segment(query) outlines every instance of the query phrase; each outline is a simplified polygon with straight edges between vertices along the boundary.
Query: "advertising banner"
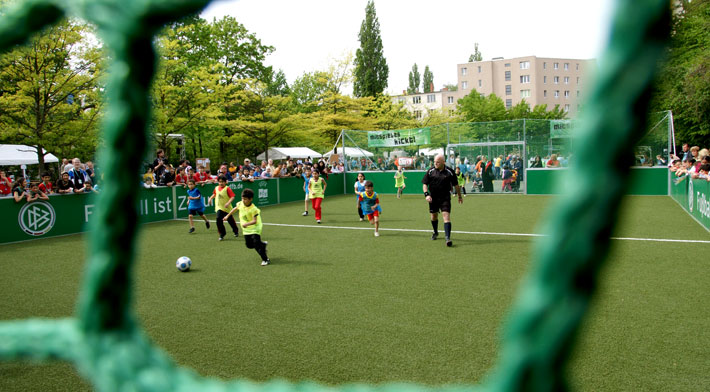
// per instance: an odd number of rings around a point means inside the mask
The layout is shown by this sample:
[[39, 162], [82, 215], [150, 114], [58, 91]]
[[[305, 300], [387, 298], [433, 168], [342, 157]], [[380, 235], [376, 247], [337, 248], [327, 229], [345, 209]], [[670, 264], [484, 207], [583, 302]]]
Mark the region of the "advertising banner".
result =
[[431, 134], [430, 127], [423, 128], [387, 131], [368, 131], [368, 147], [389, 147], [413, 145], [426, 145], [430, 144]]
[[572, 120], [550, 120], [550, 138], [567, 138], [571, 137], [572, 125]]

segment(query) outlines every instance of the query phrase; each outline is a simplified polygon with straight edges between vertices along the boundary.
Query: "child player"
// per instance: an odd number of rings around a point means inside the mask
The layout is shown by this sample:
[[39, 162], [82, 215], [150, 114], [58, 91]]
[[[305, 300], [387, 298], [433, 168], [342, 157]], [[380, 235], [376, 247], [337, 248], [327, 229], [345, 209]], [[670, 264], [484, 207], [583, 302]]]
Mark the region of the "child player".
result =
[[395, 182], [395, 186], [397, 189], [397, 199], [401, 198], [402, 193], [406, 186], [404, 182], [406, 178], [403, 172], [403, 168], [400, 164], [400, 166], [398, 166], [397, 170], [394, 175]]
[[379, 204], [379, 200], [376, 192], [374, 192], [374, 187], [372, 182], [368, 180], [365, 184], [365, 192], [360, 194], [359, 199], [363, 213], [367, 216], [368, 221], [375, 226], [374, 236], [379, 237], [379, 215], [381, 214], [382, 210]]
[[262, 223], [259, 209], [252, 203], [254, 196], [253, 190], [247, 188], [243, 190], [241, 197], [242, 201], [237, 203], [234, 209], [231, 210], [228, 215], [223, 218], [223, 220], [234, 219], [230, 216], [238, 211], [238, 215], [245, 239], [245, 246], [250, 249], [255, 249], [262, 259], [261, 265], [265, 266], [270, 264], [270, 260], [267, 255], [266, 251], [267, 241], [261, 241]]
[[311, 168], [307, 166], [306, 167], [304, 171], [301, 175], [304, 181], [304, 187], [303, 187], [305, 194], [304, 207], [304, 211], [302, 215], [303, 216], [307, 216], [308, 214], [308, 208], [309, 194], [308, 185], [311, 178]]
[[188, 188], [187, 192], [189, 201], [188, 204], [189, 220], [190, 228], [189, 233], [193, 233], [195, 230], [193, 219], [193, 216], [198, 215], [205, 221], [206, 228], [209, 229], [210, 228], [210, 224], [204, 213], [205, 205], [204, 207], [203, 197], [200, 191], [196, 186], [195, 180], [191, 179], [187, 181]]
[[365, 184], [366, 182], [364, 173], [358, 173], [357, 180], [354, 185], [354, 188], [356, 196], [356, 201], [358, 214], [361, 222], [364, 220], [364, 215], [361, 206], [360, 200], [359, 198], [361, 193], [365, 192]]
[[[214, 190], [208, 201], [208, 205], [211, 205], [213, 198], [215, 201], [215, 209], [217, 214], [216, 221], [219, 234], [219, 241], [223, 240], [226, 234], [226, 230], [224, 226], [223, 219], [229, 213], [232, 208], [232, 203], [235, 197], [234, 192], [227, 185], [227, 178], [223, 175], [218, 176], [218, 186], [214, 188]], [[238, 237], [238, 228], [233, 217], [229, 216], [227, 221], [232, 229], [235, 237]]]
[[324, 197], [325, 190], [327, 185], [325, 181], [320, 175], [319, 171], [315, 167], [312, 171], [312, 177], [308, 183], [308, 194], [310, 198], [312, 206], [315, 211], [315, 215], [316, 223], [321, 224], [321, 209], [322, 201]]

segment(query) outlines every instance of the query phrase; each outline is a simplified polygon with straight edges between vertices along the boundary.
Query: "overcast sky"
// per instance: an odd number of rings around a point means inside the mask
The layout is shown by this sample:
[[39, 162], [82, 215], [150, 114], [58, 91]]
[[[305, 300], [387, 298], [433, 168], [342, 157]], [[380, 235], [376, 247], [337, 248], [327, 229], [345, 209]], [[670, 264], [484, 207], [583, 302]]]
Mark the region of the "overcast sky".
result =
[[[507, 58], [528, 56], [588, 59], [595, 58], [606, 43], [613, 4], [612, 0], [589, 1], [585, 0], [375, 0], [375, 6], [380, 25], [384, 52], [389, 68], [389, 79], [386, 91], [392, 95], [401, 94], [408, 84], [408, 74], [416, 62], [422, 75], [425, 65], [429, 66], [434, 75], [435, 90], [439, 90], [443, 85], [456, 83], [456, 64], [467, 62], [476, 41], [485, 61], [497, 56]], [[290, 84], [305, 72], [328, 69], [328, 64], [359, 48], [358, 33], [365, 14], [366, 0], [216, 0], [201, 14], [207, 21], [227, 15], [233, 16], [264, 43], [275, 47], [274, 53], [267, 57], [267, 64], [284, 71]]]

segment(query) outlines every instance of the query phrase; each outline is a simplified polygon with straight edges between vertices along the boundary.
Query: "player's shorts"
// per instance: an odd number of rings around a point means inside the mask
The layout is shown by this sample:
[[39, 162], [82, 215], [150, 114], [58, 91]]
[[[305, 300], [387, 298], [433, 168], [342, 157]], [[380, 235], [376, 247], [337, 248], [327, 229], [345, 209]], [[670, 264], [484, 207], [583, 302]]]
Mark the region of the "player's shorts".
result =
[[372, 221], [374, 218], [379, 216], [380, 214], [380, 212], [376, 210], [368, 214], [366, 214], [368, 221]]
[[430, 213], [438, 213], [439, 211], [444, 212], [451, 212], [451, 198], [443, 199], [438, 199], [434, 198], [430, 204], [429, 202], [429, 209]]
[[188, 211], [190, 215], [195, 216], [199, 214], [200, 216], [204, 215], [204, 207], [200, 208], [194, 209], [189, 209]]

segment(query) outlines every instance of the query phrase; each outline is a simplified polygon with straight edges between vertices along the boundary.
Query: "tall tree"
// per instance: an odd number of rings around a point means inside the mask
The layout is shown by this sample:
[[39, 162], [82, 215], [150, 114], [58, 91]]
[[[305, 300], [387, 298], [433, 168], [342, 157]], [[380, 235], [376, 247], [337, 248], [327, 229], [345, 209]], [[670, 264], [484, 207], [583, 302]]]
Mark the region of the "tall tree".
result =
[[40, 167], [44, 168], [44, 158], [43, 149], [56, 153], [78, 156], [85, 159], [92, 158], [97, 142], [96, 133], [100, 110], [98, 78], [101, 72], [101, 50], [84, 38], [89, 32], [88, 26], [74, 21], [65, 21], [34, 36], [26, 46], [19, 47], [0, 58], [0, 137], [6, 142], [26, 144], [36, 149]]
[[475, 43], [474, 46], [474, 53], [469, 56], [468, 62], [481, 61], [482, 61], [482, 55], [480, 51], [479, 52], [479, 47], [478, 43]]
[[494, 94], [484, 97], [474, 90], [470, 94], [458, 101], [458, 111], [462, 116], [464, 121], [469, 122], [481, 122], [505, 120], [507, 116], [505, 105], [502, 99], [498, 97]]
[[285, 73], [280, 69], [275, 75], [270, 68], [267, 74], [266, 81], [267, 86], [265, 91], [267, 95], [276, 96], [286, 96], [290, 95], [291, 91], [286, 78]]
[[429, 93], [433, 91], [434, 91], [433, 85], [434, 81], [434, 77], [432, 72], [430, 70], [428, 65], [426, 65], [425, 68], [423, 76], [423, 90], [425, 93]]
[[409, 84], [407, 90], [407, 94], [413, 94], [418, 93], [421, 79], [417, 64], [415, 63], [412, 68], [409, 74]]
[[387, 86], [388, 81], [389, 69], [383, 53], [383, 47], [380, 32], [380, 25], [377, 17], [373, 0], [369, 0], [366, 9], [365, 19], [363, 20], [359, 34], [360, 48], [356, 50], [353, 93], [356, 97], [375, 96], [383, 92]]
[[676, 140], [706, 147], [710, 133], [710, 65], [710, 30], [708, 20], [710, 20], [710, 1], [682, 1], [676, 3], [676, 9], [673, 15], [672, 35], [667, 63], [662, 66], [652, 104], [653, 110], [660, 111], [670, 109], [673, 113], [676, 132]]

